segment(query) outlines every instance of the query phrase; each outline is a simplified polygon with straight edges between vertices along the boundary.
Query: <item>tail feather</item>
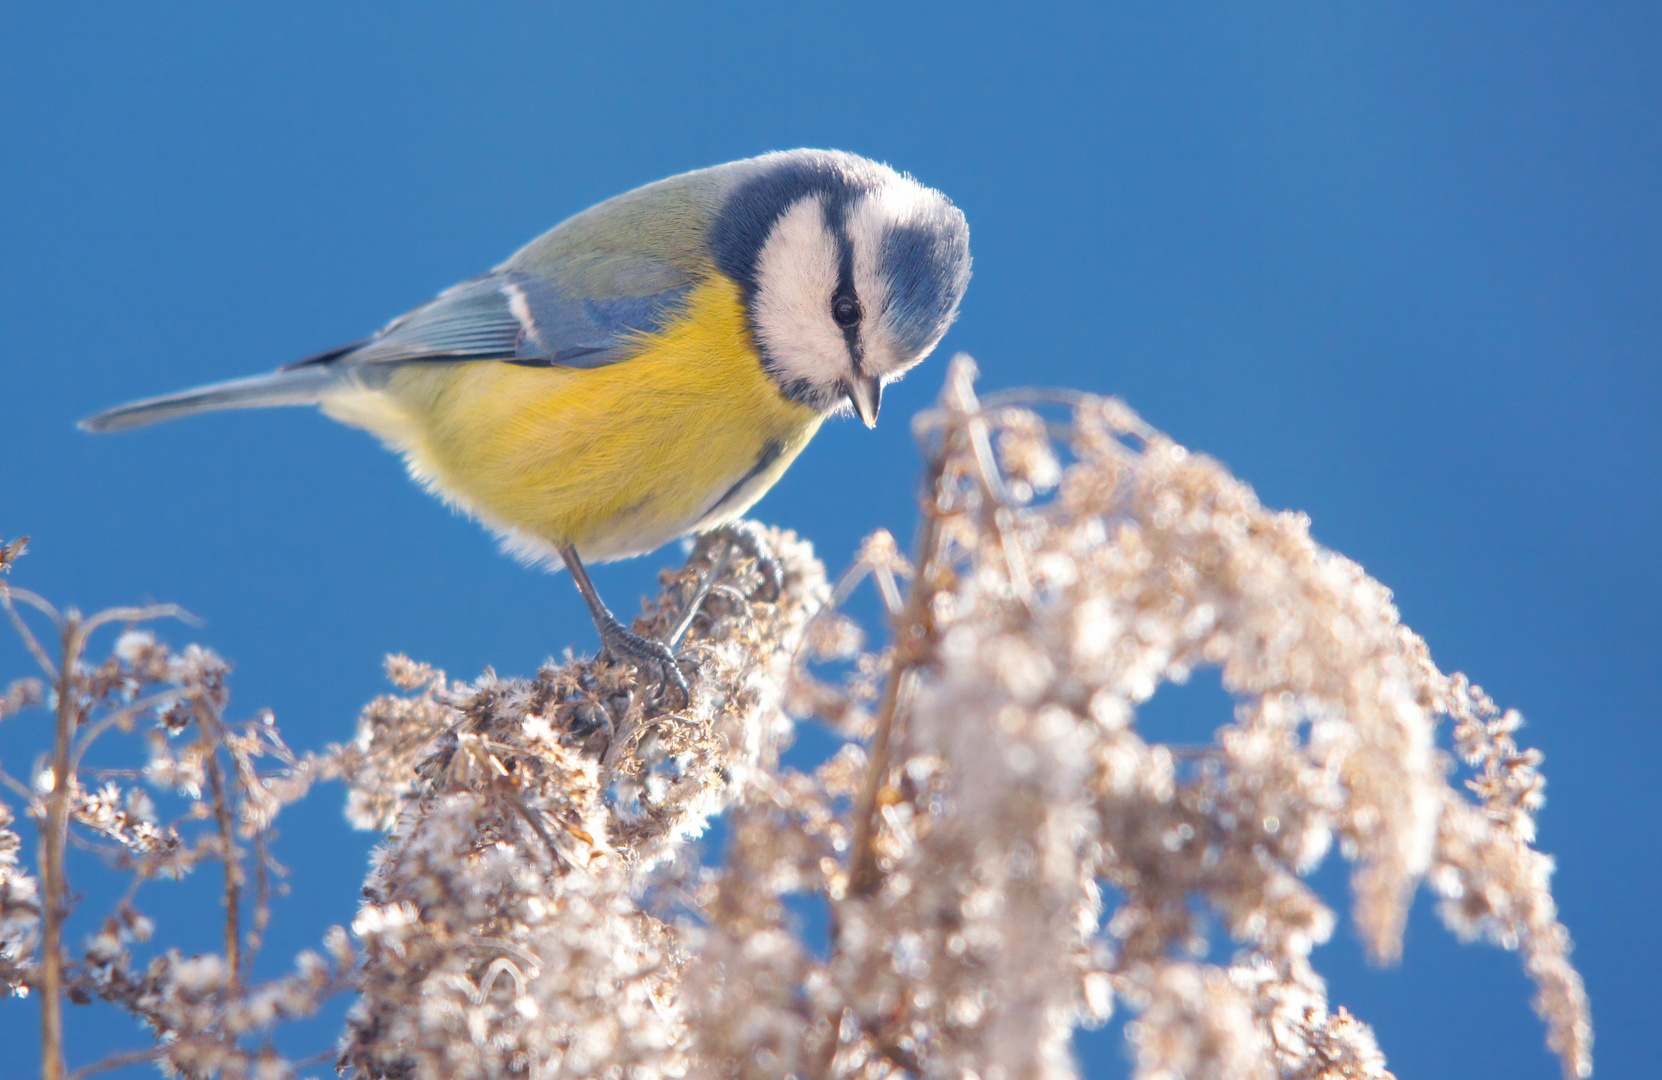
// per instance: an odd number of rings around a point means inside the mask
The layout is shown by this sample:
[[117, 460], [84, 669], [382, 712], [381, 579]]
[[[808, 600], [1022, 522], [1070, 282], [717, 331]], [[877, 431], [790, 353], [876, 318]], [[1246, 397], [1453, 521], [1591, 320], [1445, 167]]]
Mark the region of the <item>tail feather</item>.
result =
[[326, 389], [341, 382], [341, 372], [326, 365], [281, 370], [270, 374], [218, 383], [168, 395], [125, 404], [82, 420], [78, 427], [91, 432], [106, 432], [130, 429], [198, 413], [228, 409], [265, 407], [316, 403]]

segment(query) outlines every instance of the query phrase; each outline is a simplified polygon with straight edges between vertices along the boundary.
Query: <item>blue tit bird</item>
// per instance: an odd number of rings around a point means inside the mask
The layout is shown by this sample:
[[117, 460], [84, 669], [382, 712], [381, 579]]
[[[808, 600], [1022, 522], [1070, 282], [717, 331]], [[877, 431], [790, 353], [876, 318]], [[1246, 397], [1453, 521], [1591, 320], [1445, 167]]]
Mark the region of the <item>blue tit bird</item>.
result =
[[848, 153], [802, 149], [769, 154], [663, 179], [596, 205], [538, 237], [493, 270], [448, 289], [364, 340], [258, 375], [124, 405], [82, 421], [84, 429], [103, 433], [219, 409], [312, 404], [340, 422], [367, 430], [402, 455], [413, 478], [499, 535], [506, 549], [528, 561], [568, 567], [591, 612], [606, 650], [673, 683], [685, 701], [687, 685], [668, 648], [626, 630], [597, 595], [583, 565], [647, 553], [673, 539], [735, 523], [779, 478], [830, 414], [850, 409], [870, 427], [876, 422], [883, 386], [928, 356], [956, 316], [971, 271], [966, 218], [945, 196], [883, 165]]

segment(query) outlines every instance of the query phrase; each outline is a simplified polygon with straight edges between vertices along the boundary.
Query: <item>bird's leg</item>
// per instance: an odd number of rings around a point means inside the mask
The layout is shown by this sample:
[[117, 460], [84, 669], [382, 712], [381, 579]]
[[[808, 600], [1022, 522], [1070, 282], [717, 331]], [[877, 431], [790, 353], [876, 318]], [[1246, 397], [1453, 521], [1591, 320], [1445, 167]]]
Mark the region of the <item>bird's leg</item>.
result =
[[740, 519], [714, 529], [700, 537], [699, 544], [701, 548], [712, 540], [725, 539], [735, 548], [754, 559], [763, 582], [755, 597], [769, 603], [779, 600], [784, 580], [784, 570], [762, 526], [752, 520]]
[[679, 709], [691, 702], [689, 686], [671, 651], [663, 644], [632, 632], [615, 617], [600, 598], [574, 547], [565, 544], [559, 549], [563, 560], [589, 609], [601, 641], [603, 650], [615, 659], [626, 661], [643, 670], [656, 673], [661, 683], [672, 687], [680, 696]]

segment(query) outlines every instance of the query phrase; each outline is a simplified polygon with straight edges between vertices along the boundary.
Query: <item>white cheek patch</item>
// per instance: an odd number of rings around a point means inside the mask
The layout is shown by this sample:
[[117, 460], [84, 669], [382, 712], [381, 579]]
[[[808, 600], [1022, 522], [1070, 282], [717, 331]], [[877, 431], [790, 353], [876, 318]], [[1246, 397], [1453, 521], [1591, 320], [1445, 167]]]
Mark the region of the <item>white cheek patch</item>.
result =
[[842, 333], [830, 316], [830, 302], [838, 277], [838, 246], [826, 225], [822, 197], [814, 196], [799, 200], [777, 219], [764, 244], [757, 262], [753, 315], [756, 332], [778, 375], [788, 380], [804, 379], [823, 386], [840, 379], [848, 367], [848, 350]]

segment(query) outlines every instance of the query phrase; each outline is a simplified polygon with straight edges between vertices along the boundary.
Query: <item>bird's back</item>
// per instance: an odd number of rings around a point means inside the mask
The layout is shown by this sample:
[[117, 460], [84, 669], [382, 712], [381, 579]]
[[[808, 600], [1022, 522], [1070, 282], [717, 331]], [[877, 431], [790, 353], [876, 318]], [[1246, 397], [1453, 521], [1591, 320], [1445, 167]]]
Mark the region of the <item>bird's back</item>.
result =
[[540, 275], [578, 296], [644, 296], [687, 286], [705, 278], [715, 269], [708, 246], [709, 226], [735, 188], [756, 171], [753, 162], [737, 162], [673, 176], [606, 200], [569, 218], [521, 248], [497, 268], [500, 272], [518, 270]]

